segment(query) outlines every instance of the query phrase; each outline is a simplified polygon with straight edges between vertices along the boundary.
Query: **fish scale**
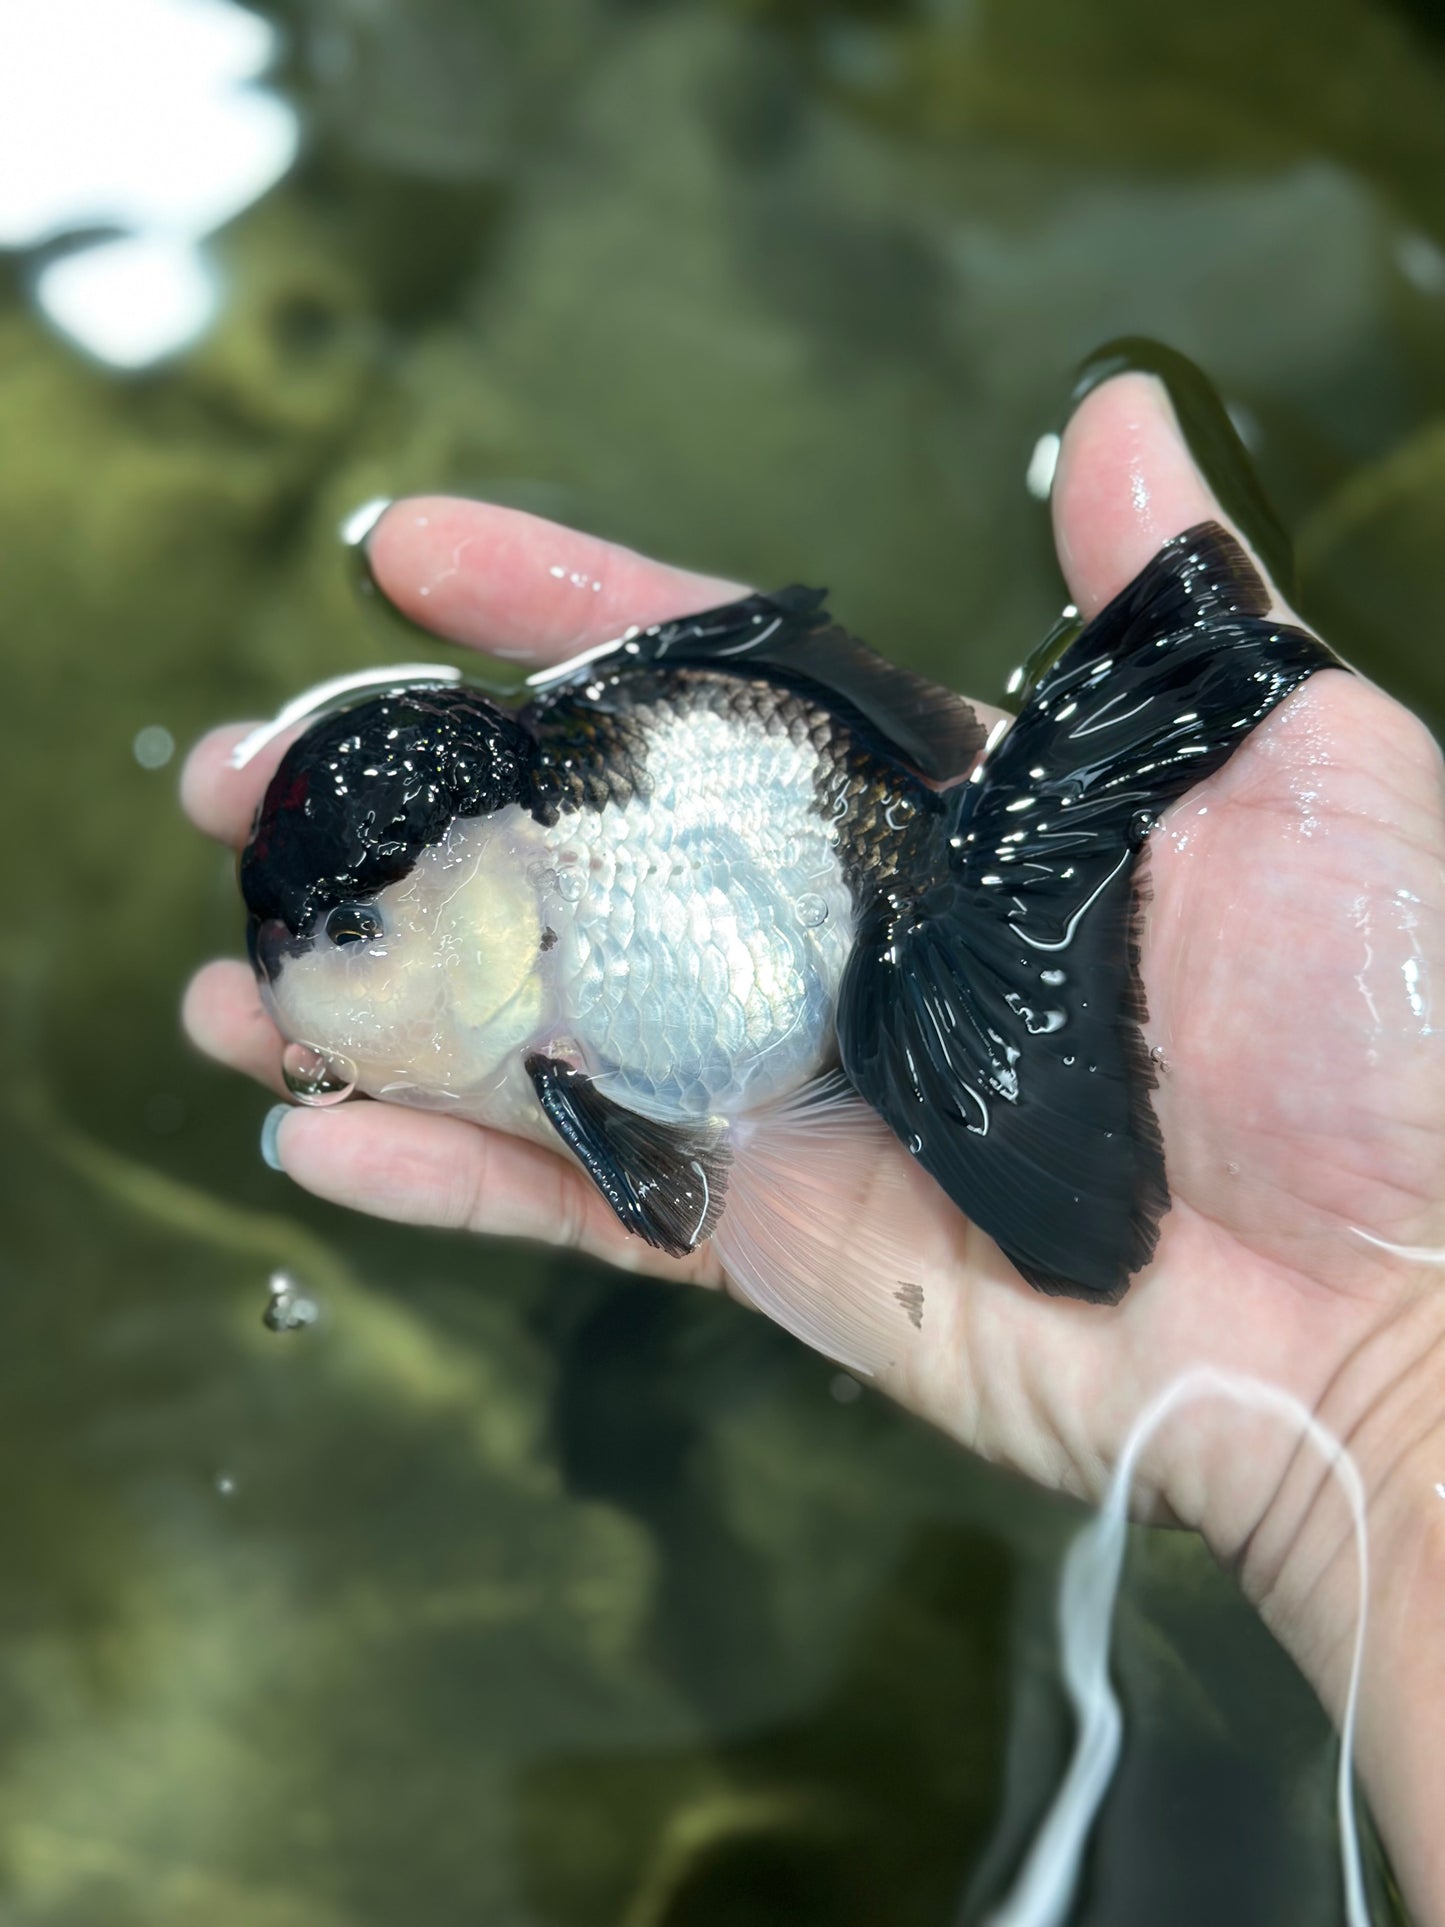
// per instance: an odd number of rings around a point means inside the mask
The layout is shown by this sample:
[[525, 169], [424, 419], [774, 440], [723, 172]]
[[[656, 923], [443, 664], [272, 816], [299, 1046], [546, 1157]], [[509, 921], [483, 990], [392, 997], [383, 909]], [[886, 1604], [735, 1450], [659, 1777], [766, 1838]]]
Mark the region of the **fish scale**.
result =
[[[640, 1104], [656, 1117], [693, 1118], [767, 1100], [807, 1080], [831, 1054], [831, 1012], [851, 940], [854, 907], [830, 825], [820, 813], [816, 741], [823, 725], [806, 703], [767, 685], [709, 679], [704, 703], [696, 682], [683, 702], [672, 692], [629, 704], [626, 729], [646, 741], [645, 777], [627, 801], [599, 811], [578, 807], [561, 813], [547, 832], [548, 860], [562, 877], [571, 869], [585, 880], [579, 899], [548, 906], [547, 916], [559, 939], [552, 957], [573, 1038], [616, 1101]], [[799, 920], [798, 901], [820, 898], [826, 914], [811, 931]], [[594, 754], [605, 740], [601, 711], [585, 738]]]

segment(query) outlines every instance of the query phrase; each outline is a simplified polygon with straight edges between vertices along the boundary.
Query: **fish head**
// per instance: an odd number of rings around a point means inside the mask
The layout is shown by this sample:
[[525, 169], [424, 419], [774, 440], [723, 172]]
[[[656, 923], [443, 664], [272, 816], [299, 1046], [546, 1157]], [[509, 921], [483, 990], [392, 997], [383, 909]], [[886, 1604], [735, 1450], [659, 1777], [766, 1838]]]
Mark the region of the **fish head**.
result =
[[407, 1101], [456, 1098], [480, 1089], [540, 1021], [545, 933], [530, 857], [536, 828], [526, 806], [533, 741], [517, 721], [474, 689], [443, 687], [391, 691], [319, 720], [286, 752], [265, 794], [239, 867], [248, 911], [248, 949], [265, 1004], [284, 1036], [352, 1064], [361, 1090]]

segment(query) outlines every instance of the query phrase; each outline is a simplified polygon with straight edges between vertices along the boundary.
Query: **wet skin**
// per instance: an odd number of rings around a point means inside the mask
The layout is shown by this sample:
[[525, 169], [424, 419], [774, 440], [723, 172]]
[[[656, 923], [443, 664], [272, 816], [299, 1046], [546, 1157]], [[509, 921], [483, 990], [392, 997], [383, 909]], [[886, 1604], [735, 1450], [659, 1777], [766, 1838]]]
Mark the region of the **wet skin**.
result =
[[[1445, 1705], [1445, 1496], [1445, 1268], [1372, 1245], [1445, 1247], [1445, 784], [1439, 750], [1419, 721], [1364, 679], [1329, 670], [1312, 679], [1162, 821], [1148, 846], [1149, 906], [1142, 957], [1150, 1042], [1165, 1058], [1156, 1099], [1173, 1198], [1155, 1261], [1114, 1309], [1038, 1297], [908, 1160], [896, 1239], [899, 1279], [922, 1289], [923, 1315], [884, 1388], [977, 1450], [1051, 1485], [1097, 1496], [1134, 1415], [1182, 1367], [1205, 1360], [1293, 1391], [1354, 1448], [1369, 1490], [1378, 1587], [1360, 1747], [1365, 1776], [1419, 1918], [1445, 1921], [1445, 1847], [1428, 1816], [1445, 1809], [1445, 1773], [1433, 1709]], [[369, 558], [379, 586], [412, 618], [456, 640], [537, 663], [559, 660], [626, 627], [709, 606], [741, 592], [510, 511], [442, 499], [397, 503], [373, 530]], [[287, 1174], [318, 1195], [395, 1218], [579, 1245], [616, 1263], [715, 1285], [723, 1282], [706, 1250], [679, 1264], [626, 1237], [583, 1175], [548, 1151], [439, 1117], [362, 1104], [287, 1115], [275, 1143]], [[1200, 1528], [1333, 1708], [1342, 1690], [1353, 1601], [1348, 1522], [1333, 1490], [1274, 1422], [1196, 1411], [1174, 1420], [1147, 1461], [1146, 1511]], [[1175, 533], [1225, 513], [1181, 440], [1166, 392], [1153, 378], [1125, 372], [1088, 392], [1067, 426], [1052, 501], [1058, 552], [1072, 598], [1091, 615]], [[212, 963], [188, 990], [185, 1022], [202, 1049], [278, 1090], [281, 1041], [261, 1010], [248, 966]], [[225, 766], [240, 729], [226, 729], [199, 745], [184, 776], [185, 803], [203, 830], [238, 845], [283, 744], [238, 773]], [[868, 1215], [866, 1195], [837, 1207]]]

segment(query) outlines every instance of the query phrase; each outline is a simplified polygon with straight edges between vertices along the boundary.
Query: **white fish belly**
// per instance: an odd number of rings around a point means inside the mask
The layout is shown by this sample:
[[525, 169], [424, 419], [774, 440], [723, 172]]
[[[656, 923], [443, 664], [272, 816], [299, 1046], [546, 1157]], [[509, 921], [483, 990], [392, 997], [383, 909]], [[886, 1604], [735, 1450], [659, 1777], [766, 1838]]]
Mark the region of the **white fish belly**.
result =
[[557, 936], [548, 958], [556, 1017], [609, 1097], [660, 1119], [736, 1114], [784, 1096], [816, 1074], [831, 1057], [836, 996], [853, 937], [854, 913], [830, 826], [815, 811], [817, 755], [809, 742], [703, 712], [660, 715], [646, 736], [650, 797], [565, 815], [546, 833], [541, 888], [543, 919]]

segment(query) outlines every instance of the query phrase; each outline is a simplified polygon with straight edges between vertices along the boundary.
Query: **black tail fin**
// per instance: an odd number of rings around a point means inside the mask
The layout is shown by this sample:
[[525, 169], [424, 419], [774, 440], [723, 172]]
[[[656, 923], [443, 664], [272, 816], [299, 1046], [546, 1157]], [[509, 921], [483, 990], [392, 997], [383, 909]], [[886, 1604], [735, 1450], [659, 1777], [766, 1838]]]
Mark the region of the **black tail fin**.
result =
[[879, 904], [861, 931], [841, 992], [838, 1027], [844, 1066], [856, 1086], [960, 1207], [994, 1239], [1028, 1280], [1046, 1290], [1112, 1301], [1153, 1254], [1168, 1197], [1162, 1148], [1149, 1097], [1154, 1082], [1140, 1027], [1144, 1016], [1134, 925], [1134, 862], [1160, 812], [1223, 764], [1256, 724], [1313, 672], [1336, 661], [1316, 638], [1263, 619], [1269, 595], [1236, 541], [1213, 523], [1176, 538], [1084, 629], [1034, 687], [1020, 716], [952, 801], [937, 871], [910, 901]]

